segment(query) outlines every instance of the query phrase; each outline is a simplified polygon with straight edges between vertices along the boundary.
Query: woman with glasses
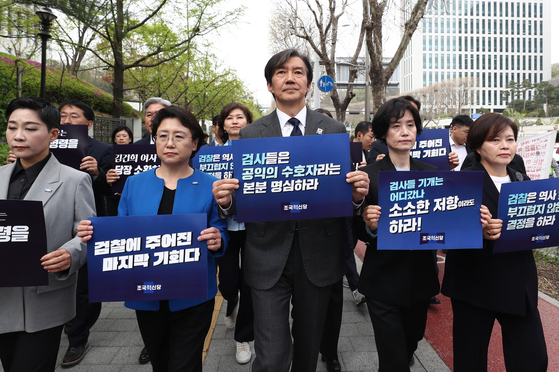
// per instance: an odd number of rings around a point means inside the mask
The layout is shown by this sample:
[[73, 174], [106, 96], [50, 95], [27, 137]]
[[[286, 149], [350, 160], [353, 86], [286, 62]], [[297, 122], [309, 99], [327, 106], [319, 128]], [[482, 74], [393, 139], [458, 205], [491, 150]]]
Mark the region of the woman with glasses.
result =
[[449, 250], [446, 257], [445, 272], [441, 293], [451, 298], [453, 311], [454, 372], [487, 372], [488, 347], [495, 320], [500, 321], [506, 370], [522, 372], [542, 372], [547, 370], [548, 356], [541, 321], [537, 306], [538, 298], [538, 278], [532, 251], [528, 250], [504, 253], [493, 253], [494, 242], [500, 237], [503, 220], [497, 219], [499, 196], [502, 184], [519, 181], [530, 180], [527, 176], [511, 168], [509, 164], [515, 155], [518, 129], [514, 122], [498, 113], [484, 114], [471, 125], [468, 136], [468, 142], [475, 156], [475, 163], [465, 171], [480, 171], [485, 173], [482, 199], [481, 216], [483, 239], [483, 249]]
[[[222, 255], [229, 239], [226, 230], [226, 222], [218, 217], [217, 206], [212, 194], [212, 184], [217, 179], [192, 168], [189, 163], [192, 154], [197, 151], [203, 133], [195, 117], [188, 110], [174, 106], [161, 108], [153, 122], [153, 131], [157, 154], [161, 161], [161, 167], [144, 172], [128, 178], [124, 188], [119, 206], [119, 216], [206, 213], [208, 228], [200, 232], [199, 241], [207, 241], [209, 253], [207, 257], [208, 300], [185, 299], [181, 300], [147, 301], [125, 302], [126, 307], [135, 309], [140, 330], [155, 372], [180, 371], [202, 371], [202, 354], [204, 341], [210, 325], [214, 308], [214, 298], [217, 292], [216, 273], [214, 258]], [[78, 228], [80, 237], [85, 241], [89, 240], [94, 229], [89, 221], [82, 221]]]

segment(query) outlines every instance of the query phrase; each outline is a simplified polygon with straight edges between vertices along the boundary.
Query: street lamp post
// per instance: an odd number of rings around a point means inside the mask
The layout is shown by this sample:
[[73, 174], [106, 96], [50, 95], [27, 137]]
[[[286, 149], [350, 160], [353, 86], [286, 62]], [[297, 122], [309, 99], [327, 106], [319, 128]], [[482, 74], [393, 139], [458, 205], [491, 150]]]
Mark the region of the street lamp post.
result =
[[46, 61], [47, 45], [47, 41], [51, 36], [49, 32], [51, 24], [57, 17], [52, 12], [49, 8], [45, 7], [41, 10], [36, 11], [37, 15], [41, 21], [41, 26], [39, 34], [42, 40], [42, 48], [41, 71], [41, 89], [40, 98], [46, 98]]

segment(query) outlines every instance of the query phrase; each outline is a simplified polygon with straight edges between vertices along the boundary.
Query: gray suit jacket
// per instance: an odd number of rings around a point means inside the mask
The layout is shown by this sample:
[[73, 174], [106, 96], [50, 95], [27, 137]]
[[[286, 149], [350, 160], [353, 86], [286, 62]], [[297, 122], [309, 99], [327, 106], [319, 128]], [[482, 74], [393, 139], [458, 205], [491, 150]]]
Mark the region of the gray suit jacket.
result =
[[[77, 272], [80, 266], [87, 261], [86, 246], [76, 235], [76, 228], [80, 221], [95, 216], [95, 205], [92, 188], [91, 178], [88, 174], [60, 164], [52, 155], [27, 194], [24, 200], [40, 200], [43, 204], [47, 236], [47, 250], [50, 252], [64, 248], [71, 254], [72, 262], [69, 270], [55, 274], [49, 273], [49, 285], [36, 287], [20, 287], [0, 288], [0, 333], [23, 331], [35, 332], [64, 324], [75, 316], [75, 304]], [[0, 199], [6, 199], [9, 185], [9, 181], [15, 167], [15, 163], [0, 167]], [[46, 187], [53, 192], [45, 192]]]
[[[305, 271], [308, 277], [313, 284], [320, 287], [332, 284], [340, 280], [345, 271], [342, 229], [345, 223], [342, 218], [325, 218], [308, 220], [261, 222], [246, 223], [247, 238], [243, 268], [246, 282], [253, 288], [264, 290], [271, 288], [278, 280], [285, 266], [297, 230], [300, 247]], [[258, 120], [242, 129], [240, 133], [240, 139], [275, 137], [281, 137], [282, 133], [276, 111]], [[318, 129], [322, 129], [322, 134], [346, 133], [345, 127], [337, 121], [308, 109], [305, 131], [305, 135], [315, 135]]]

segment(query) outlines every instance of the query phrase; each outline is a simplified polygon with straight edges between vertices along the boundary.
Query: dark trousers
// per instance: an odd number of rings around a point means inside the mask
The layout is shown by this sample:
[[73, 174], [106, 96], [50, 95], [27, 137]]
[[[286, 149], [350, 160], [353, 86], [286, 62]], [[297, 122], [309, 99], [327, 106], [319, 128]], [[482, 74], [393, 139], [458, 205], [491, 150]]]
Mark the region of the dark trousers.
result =
[[149, 355], [154, 372], [201, 372], [204, 341], [211, 323], [215, 300], [212, 299], [208, 301], [193, 307], [173, 312], [169, 311], [169, 301], [160, 301], [160, 309], [156, 311], [137, 310], [136, 314], [141, 334]]
[[409, 363], [417, 347], [418, 342], [422, 339], [425, 331], [429, 299], [413, 304], [409, 307], [401, 307], [381, 302], [367, 298], [367, 304], [375, 335], [375, 341], [377, 348], [379, 360], [379, 372], [409, 372]]
[[53, 372], [56, 366], [56, 362], [61, 336], [63, 325], [32, 333], [24, 332], [25, 331], [0, 334], [0, 359], [5, 372]]
[[348, 281], [349, 287], [353, 293], [358, 287], [359, 275], [357, 271], [354, 250], [356, 246], [357, 242], [357, 237], [353, 233], [353, 217], [346, 217], [345, 221], [346, 223], [346, 229], [343, 230], [346, 232], [346, 237], [344, 240], [345, 244], [344, 249], [345, 258], [346, 262], [346, 277]]
[[332, 288], [329, 300], [324, 330], [321, 341], [320, 352], [326, 359], [330, 361], [338, 358], [338, 343], [341, 326], [343, 310], [343, 283], [342, 280], [332, 285]]
[[[238, 342], [249, 342], [254, 340], [254, 318], [251, 291], [250, 287], [245, 282], [242, 267], [246, 237], [246, 230], [239, 231], [228, 231], [230, 239], [227, 249], [222, 257], [216, 258], [219, 268], [219, 289], [222, 295], [227, 301], [227, 317], [231, 314], [238, 302], [239, 303], [234, 338]], [[239, 264], [239, 257], [241, 257], [241, 264]], [[240, 301], [239, 298], [239, 290], [240, 292]]]
[[543, 372], [547, 370], [548, 360], [546, 345], [538, 309], [529, 310], [525, 316], [507, 314], [480, 308], [463, 301], [452, 299], [453, 316], [454, 372], [486, 372], [489, 342], [495, 320], [498, 320], [501, 326], [504, 357], [507, 372]]
[[95, 324], [100, 315], [102, 304], [100, 303], [89, 303], [88, 276], [88, 265], [84, 264], [78, 271], [78, 276], [76, 298], [76, 315], [72, 322], [71, 330], [68, 335], [69, 347], [81, 347], [87, 343], [91, 327]]
[[[255, 333], [255, 346], [256, 358], [252, 367], [252, 372], [288, 372], [291, 364], [291, 372], [316, 372], [318, 354], [332, 285], [318, 287], [312, 284], [306, 275], [296, 234], [287, 262], [280, 278], [274, 286], [267, 290], [252, 289], [252, 297], [254, 309]], [[292, 314], [293, 321], [291, 334], [289, 328], [289, 321], [290, 301], [293, 305]]]

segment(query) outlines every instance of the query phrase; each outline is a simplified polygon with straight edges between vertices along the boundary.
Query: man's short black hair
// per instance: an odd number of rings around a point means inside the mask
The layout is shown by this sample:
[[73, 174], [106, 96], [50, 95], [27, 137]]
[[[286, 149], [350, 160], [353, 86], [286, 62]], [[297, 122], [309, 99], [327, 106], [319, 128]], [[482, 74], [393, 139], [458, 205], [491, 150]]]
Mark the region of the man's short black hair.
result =
[[410, 102], [413, 102], [417, 107], [418, 112], [421, 108], [421, 102], [412, 96], [410, 95], [403, 95], [405, 96], [398, 97], [398, 98], [406, 100]]
[[13, 111], [20, 109], [28, 109], [37, 112], [41, 121], [45, 123], [49, 131], [54, 128], [58, 128], [60, 124], [60, 114], [56, 107], [51, 104], [50, 102], [45, 99], [37, 97], [25, 97], [12, 100], [6, 109], [6, 118], [8, 121]]
[[81, 101], [77, 100], [69, 100], [60, 104], [59, 108], [60, 112], [65, 106], [73, 106], [79, 108], [83, 113], [85, 118], [89, 121], [94, 121], [95, 117], [95, 115], [93, 109], [87, 104]]
[[414, 118], [415, 125], [417, 130], [417, 136], [421, 133], [423, 129], [421, 119], [418, 111], [408, 100], [400, 98], [394, 98], [384, 103], [379, 109], [373, 118], [372, 127], [375, 137], [385, 143], [386, 143], [385, 139], [383, 138], [386, 134], [389, 128], [390, 124], [400, 119], [405, 115], [406, 111], [410, 111]]
[[470, 116], [466, 115], [458, 115], [453, 118], [449, 128], [451, 128], [454, 126], [465, 126], [470, 127], [473, 122], [473, 120]]
[[315, 109], [314, 111], [325, 115], [331, 117], [329, 118], [333, 118], [333, 117], [330, 111], [326, 109], [320, 108]]
[[368, 121], [361, 121], [356, 125], [354, 134], [355, 138], [358, 136], [358, 133], [363, 133], [361, 134], [366, 135], [372, 128], [372, 122]]
[[287, 49], [272, 56], [266, 65], [265, 70], [265, 77], [268, 84], [272, 84], [272, 78], [275, 71], [286, 63], [289, 58], [293, 57], [297, 57], [302, 59], [305, 65], [307, 74], [307, 84], [311, 83], [313, 79], [313, 74], [312, 65], [309, 59], [306, 55], [301, 54], [298, 50], [294, 49]]

